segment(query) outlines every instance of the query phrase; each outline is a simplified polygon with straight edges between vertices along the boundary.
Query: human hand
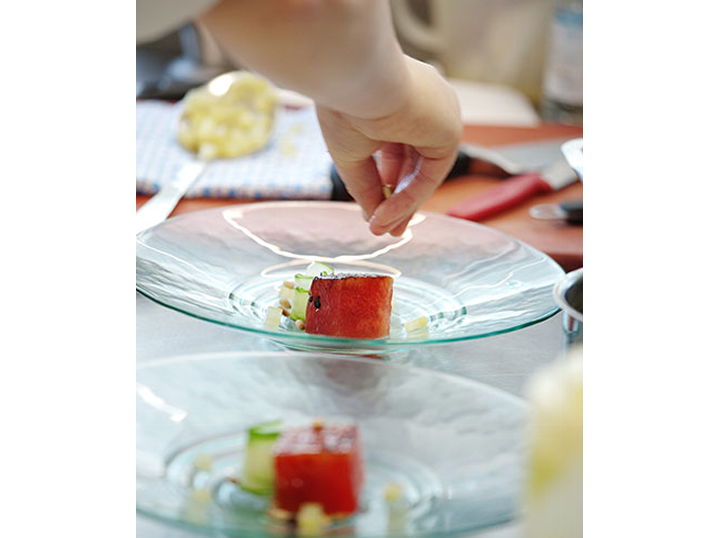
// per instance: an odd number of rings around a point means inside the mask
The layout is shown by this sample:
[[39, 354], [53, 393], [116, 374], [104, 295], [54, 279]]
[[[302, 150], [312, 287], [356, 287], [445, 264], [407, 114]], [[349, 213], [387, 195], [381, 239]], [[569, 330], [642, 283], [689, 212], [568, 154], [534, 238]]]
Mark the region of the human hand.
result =
[[[318, 116], [328, 148], [348, 191], [361, 206], [373, 233], [401, 235], [418, 208], [442, 182], [453, 165], [462, 128], [457, 100], [453, 90], [432, 67], [405, 56], [395, 36], [389, 0], [317, 0], [312, 2], [292, 0], [266, 0], [259, 2], [220, 0], [201, 17], [201, 21], [219, 43], [238, 63], [265, 75], [279, 87], [292, 89], [312, 98], [316, 102]], [[396, 186], [394, 194], [385, 201], [382, 184]]]
[[[379, 235], [386, 233], [397, 236], [403, 233], [414, 213], [442, 182], [454, 164], [462, 129], [458, 102], [454, 91], [432, 66], [405, 57], [407, 83], [399, 86], [403, 95], [392, 97], [397, 104], [394, 110], [379, 117], [359, 117], [318, 105], [317, 114], [329, 152], [348, 191], [361, 206], [372, 233]], [[394, 187], [394, 194], [386, 200], [383, 195], [382, 185]]]

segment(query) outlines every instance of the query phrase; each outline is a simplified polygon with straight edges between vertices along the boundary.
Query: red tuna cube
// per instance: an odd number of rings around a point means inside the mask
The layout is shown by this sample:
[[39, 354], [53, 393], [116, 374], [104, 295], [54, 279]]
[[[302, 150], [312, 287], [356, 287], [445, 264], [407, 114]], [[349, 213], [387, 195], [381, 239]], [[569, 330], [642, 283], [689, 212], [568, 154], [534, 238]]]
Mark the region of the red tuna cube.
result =
[[363, 471], [360, 446], [359, 433], [355, 425], [317, 425], [305, 427], [290, 428], [283, 432], [274, 447], [275, 493], [274, 501], [277, 508], [296, 514], [304, 503], [320, 503], [325, 514], [337, 516], [349, 515], [358, 509], [360, 493], [363, 481]]
[[390, 276], [372, 275], [345, 275], [340, 274], [317, 277], [313, 279], [309, 293], [310, 297], [306, 309], [305, 330], [309, 333], [340, 337], [369, 339], [380, 338], [389, 334], [390, 326], [393, 280]]

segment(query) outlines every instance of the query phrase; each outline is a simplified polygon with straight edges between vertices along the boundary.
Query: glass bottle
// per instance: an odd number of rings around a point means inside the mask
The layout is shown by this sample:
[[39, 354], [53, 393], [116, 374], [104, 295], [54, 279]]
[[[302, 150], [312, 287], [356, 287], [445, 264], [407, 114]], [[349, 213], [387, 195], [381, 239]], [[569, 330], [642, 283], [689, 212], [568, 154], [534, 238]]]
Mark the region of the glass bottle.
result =
[[541, 107], [541, 114], [545, 120], [582, 125], [583, 106], [583, 0], [560, 0], [552, 18], [543, 84], [543, 101]]

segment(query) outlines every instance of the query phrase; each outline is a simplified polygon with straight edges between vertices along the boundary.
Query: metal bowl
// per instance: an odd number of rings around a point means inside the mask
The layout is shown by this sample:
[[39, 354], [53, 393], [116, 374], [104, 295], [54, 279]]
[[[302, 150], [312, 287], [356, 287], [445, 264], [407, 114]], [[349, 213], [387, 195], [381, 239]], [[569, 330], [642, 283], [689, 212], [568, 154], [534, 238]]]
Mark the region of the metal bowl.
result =
[[559, 307], [563, 310], [563, 327], [570, 343], [582, 340], [583, 308], [583, 269], [581, 268], [567, 274], [555, 285], [553, 293], [555, 301]]

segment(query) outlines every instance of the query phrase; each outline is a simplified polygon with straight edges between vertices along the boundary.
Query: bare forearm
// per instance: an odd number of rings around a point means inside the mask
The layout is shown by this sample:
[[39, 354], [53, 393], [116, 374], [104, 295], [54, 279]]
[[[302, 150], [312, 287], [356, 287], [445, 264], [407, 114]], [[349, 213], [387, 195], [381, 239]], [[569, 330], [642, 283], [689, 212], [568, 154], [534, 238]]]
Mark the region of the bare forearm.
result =
[[[228, 54], [238, 62], [265, 75], [279, 85], [303, 93], [316, 100], [318, 118], [328, 149], [349, 192], [361, 206], [373, 233], [401, 235], [407, 227], [413, 214], [443, 180], [453, 163], [462, 128], [457, 99], [452, 89], [432, 67], [404, 56], [394, 35], [388, 0], [222, 0], [201, 19]], [[386, 200], [383, 194], [382, 185], [396, 185], [395, 193]]]
[[359, 117], [376, 118], [395, 112], [406, 97], [410, 83], [404, 56], [395, 38], [387, 0], [223, 0], [202, 17], [202, 21], [231, 58], [265, 75], [278, 85], [304, 93], [326, 107]]

